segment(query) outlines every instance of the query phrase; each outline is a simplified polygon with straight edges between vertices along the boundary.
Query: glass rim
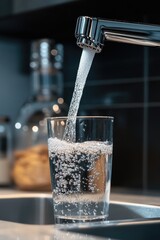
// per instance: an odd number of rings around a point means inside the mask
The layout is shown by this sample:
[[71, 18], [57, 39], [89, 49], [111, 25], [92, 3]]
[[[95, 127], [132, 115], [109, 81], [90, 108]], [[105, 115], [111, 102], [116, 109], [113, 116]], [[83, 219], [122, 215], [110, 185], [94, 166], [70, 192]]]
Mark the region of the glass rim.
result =
[[[109, 119], [114, 120], [114, 117], [109, 115], [103, 116], [97, 116], [99, 115], [92, 116], [88, 115], [88, 116], [86, 115], [82, 116], [84, 115], [80, 116], [79, 115], [75, 117], [77, 118], [75, 119], [83, 119], [81, 118], [86, 119]], [[69, 118], [76, 118], [73, 116], [69, 116], [71, 117], [65, 116], [59, 116], [55, 117], [46, 117], [47, 121], [51, 120], [49, 121], [56, 120], [67, 120]]]

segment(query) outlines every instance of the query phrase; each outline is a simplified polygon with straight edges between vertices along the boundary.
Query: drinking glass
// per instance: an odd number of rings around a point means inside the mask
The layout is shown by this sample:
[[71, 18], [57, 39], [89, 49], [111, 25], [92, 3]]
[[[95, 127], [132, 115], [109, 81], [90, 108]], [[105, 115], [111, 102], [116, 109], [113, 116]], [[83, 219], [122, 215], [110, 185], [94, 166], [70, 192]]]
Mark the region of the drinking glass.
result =
[[[50, 171], [52, 191], [54, 216], [54, 223], [58, 224], [100, 221], [107, 220], [109, 212], [110, 187], [111, 185], [112, 160], [113, 148], [113, 126], [114, 118], [110, 116], [77, 116], [76, 118], [60, 117], [47, 118], [48, 136], [48, 148], [50, 167]], [[66, 129], [71, 132], [68, 135], [65, 133]], [[64, 136], [73, 136], [69, 139]], [[66, 126], [71, 126], [70, 129]]]

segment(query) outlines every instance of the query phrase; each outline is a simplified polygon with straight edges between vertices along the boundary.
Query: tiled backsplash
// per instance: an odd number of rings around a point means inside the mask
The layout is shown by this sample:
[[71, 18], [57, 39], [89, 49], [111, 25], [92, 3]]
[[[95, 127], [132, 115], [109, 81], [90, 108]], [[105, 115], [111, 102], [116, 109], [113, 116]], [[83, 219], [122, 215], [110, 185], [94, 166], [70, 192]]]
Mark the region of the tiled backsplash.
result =
[[[156, 48], [146, 47], [116, 43], [107, 43], [101, 54], [96, 54], [86, 83], [81, 102], [79, 111], [79, 115], [85, 114], [90, 115], [111, 115], [115, 117], [114, 130], [114, 149], [112, 179], [112, 185], [115, 186], [138, 188], [145, 190], [159, 190], [160, 182], [160, 145], [159, 141], [160, 131], [160, 72], [160, 49]], [[78, 50], [81, 54], [82, 50], [68, 46], [67, 48], [70, 54], [67, 60], [67, 69], [65, 69], [65, 96], [69, 105], [73, 90], [76, 73], [78, 66], [78, 59], [73, 61], [72, 56], [78, 56]]]

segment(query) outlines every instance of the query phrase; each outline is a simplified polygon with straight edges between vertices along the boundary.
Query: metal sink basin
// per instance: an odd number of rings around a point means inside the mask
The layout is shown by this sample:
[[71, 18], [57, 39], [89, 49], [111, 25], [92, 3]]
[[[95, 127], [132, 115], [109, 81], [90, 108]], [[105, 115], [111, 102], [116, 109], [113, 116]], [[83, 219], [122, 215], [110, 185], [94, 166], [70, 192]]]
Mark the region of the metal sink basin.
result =
[[111, 222], [99, 224], [97, 223], [82, 225], [63, 228], [60, 230], [64, 231], [71, 232], [75, 234], [78, 234], [86, 236], [94, 236], [94, 237], [99, 239], [100, 238], [109, 240], [113, 239], [118, 240], [145, 240], [160, 239], [160, 219], [145, 219], [141, 220], [121, 221], [115, 222]]
[[[21, 193], [23, 194], [16, 194], [4, 195], [0, 196], [0, 220], [9, 221], [19, 223], [28, 224], [45, 225], [54, 224], [53, 215], [52, 197], [51, 194], [42, 194], [36, 193], [38, 194]], [[156, 206], [139, 204], [122, 202], [111, 201], [110, 206], [109, 219], [108, 217], [109, 222], [113, 224], [114, 226], [120, 223], [127, 224], [128, 222], [138, 220], [143, 221], [148, 218], [152, 220], [156, 218], [160, 218], [160, 207]], [[108, 226], [108, 221], [107, 224]]]
[[24, 193], [21, 194], [17, 193], [19, 194], [2, 195], [0, 198], [0, 220], [9, 221], [18, 223], [29, 224], [41, 224], [39, 225], [53, 224], [53, 214], [52, 201], [51, 194], [36, 194]]

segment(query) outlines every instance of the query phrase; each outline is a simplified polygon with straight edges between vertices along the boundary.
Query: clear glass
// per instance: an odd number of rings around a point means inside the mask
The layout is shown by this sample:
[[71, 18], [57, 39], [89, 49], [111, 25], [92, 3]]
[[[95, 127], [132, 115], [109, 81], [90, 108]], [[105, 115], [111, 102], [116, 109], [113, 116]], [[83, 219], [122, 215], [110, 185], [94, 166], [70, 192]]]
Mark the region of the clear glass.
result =
[[114, 118], [109, 116], [76, 116], [75, 135], [74, 142], [64, 141], [64, 132], [68, 119], [67, 117], [63, 117], [47, 118], [48, 136], [48, 145], [50, 168], [54, 214], [54, 220], [56, 224], [99, 221], [102, 221], [107, 219], [109, 211], [109, 204], [111, 180], [112, 164], [113, 140], [113, 126]]

